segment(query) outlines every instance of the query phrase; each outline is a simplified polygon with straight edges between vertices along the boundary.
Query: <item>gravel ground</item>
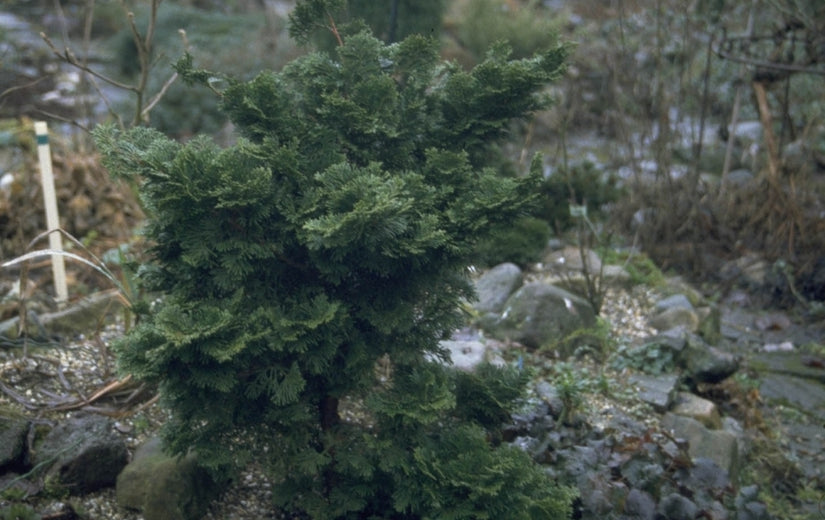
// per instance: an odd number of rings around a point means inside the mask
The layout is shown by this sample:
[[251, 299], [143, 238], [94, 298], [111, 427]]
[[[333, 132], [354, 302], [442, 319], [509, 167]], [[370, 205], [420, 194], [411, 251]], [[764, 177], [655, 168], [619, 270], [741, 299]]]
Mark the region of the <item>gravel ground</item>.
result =
[[[67, 345], [30, 345], [28, 358], [21, 358], [20, 347], [0, 347], [0, 380], [5, 387], [0, 395], [0, 405], [26, 409], [26, 414], [44, 421], [56, 421], [81, 409], [116, 417], [116, 428], [132, 452], [157, 430], [164, 418], [164, 412], [151, 400], [152, 392], [130, 381], [88, 404], [97, 392], [118, 380], [113, 373], [113, 360], [108, 353], [108, 344], [122, 333], [122, 329], [114, 324], [92, 338], [81, 338]], [[252, 465], [242, 472], [239, 478], [211, 508], [203, 520], [252, 520], [285, 518], [271, 509], [271, 485], [258, 467]], [[610, 323], [615, 337], [625, 341], [647, 336], [653, 332], [647, 325], [646, 320], [653, 296], [652, 291], [636, 288], [632, 290], [609, 289], [606, 296], [601, 315]], [[55, 515], [69, 507], [78, 512], [82, 518], [108, 520], [142, 520], [142, 514], [117, 508], [114, 489], [107, 489], [81, 497], [72, 497], [64, 502], [45, 499], [31, 503], [42, 516]], [[601, 409], [605, 405], [593, 402], [594, 409]]]

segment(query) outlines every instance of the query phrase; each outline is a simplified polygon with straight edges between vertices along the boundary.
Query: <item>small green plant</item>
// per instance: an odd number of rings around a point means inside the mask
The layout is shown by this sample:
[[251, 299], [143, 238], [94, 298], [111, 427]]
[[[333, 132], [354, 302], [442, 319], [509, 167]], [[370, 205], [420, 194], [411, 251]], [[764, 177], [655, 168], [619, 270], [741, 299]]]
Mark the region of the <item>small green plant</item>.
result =
[[601, 360], [612, 353], [615, 347], [615, 341], [608, 321], [601, 317], [597, 317], [595, 326], [579, 329], [566, 336], [560, 340], [549, 345], [544, 346], [541, 350], [559, 353], [562, 358], [572, 355], [577, 358], [590, 357], [596, 360]]
[[574, 413], [580, 409], [585, 402], [585, 394], [591, 390], [593, 386], [593, 382], [585, 373], [569, 363], [557, 363], [553, 365], [553, 372], [550, 377], [563, 406], [559, 420], [560, 423], [565, 424], [570, 420]]
[[629, 368], [653, 375], [659, 375], [672, 372], [676, 369], [677, 362], [675, 353], [672, 348], [655, 342], [651, 342], [637, 346], [628, 346], [623, 344], [618, 347], [610, 362], [611, 366], [617, 370], [623, 370]]
[[28, 505], [20, 503], [13, 503], [0, 509], [0, 520], [41, 520], [42, 517], [33, 509]]

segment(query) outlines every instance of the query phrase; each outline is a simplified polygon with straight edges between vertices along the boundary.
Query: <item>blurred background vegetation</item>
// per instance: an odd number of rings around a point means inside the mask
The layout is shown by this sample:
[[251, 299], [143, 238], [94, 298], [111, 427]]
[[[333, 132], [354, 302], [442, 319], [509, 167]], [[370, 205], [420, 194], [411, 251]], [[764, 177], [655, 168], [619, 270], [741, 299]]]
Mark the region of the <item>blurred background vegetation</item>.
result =
[[[615, 249], [638, 246], [662, 267], [716, 282], [724, 264], [754, 255], [769, 264], [779, 261], [791, 267], [796, 288], [808, 299], [825, 300], [825, 83], [825, 3], [820, 0], [575, 0], [352, 0], [348, 10], [333, 14], [342, 32], [354, 30], [353, 21], [363, 17], [378, 37], [390, 43], [416, 32], [440, 39], [443, 56], [466, 68], [476, 64], [496, 41], [507, 40], [515, 57], [527, 57], [562, 40], [574, 46], [566, 77], [547, 93], [557, 100], [555, 107], [512, 129], [512, 143], [500, 151], [503, 176], [526, 171], [535, 152], [543, 153], [545, 181], [532, 214], [500, 231], [500, 240], [479, 245], [479, 265], [491, 265], [507, 259], [525, 265], [540, 261], [549, 239], [575, 237], [576, 224], [568, 205], [585, 205], [600, 240], [609, 236]], [[126, 12], [134, 12], [134, 28], [145, 36], [151, 16], [150, 1], [37, 0], [0, 0], [0, 257], [16, 256], [44, 226], [31, 201], [39, 202], [33, 169], [31, 120], [47, 119], [56, 133], [57, 174], [67, 184], [60, 194], [66, 230], [108, 248], [127, 239], [140, 223], [140, 211], [130, 186], [113, 186], [99, 170], [84, 130], [103, 120], [130, 119], [136, 96], [65, 63], [59, 56], [68, 47], [83, 65], [121, 83], [136, 84], [141, 75], [140, 56]], [[277, 69], [306, 50], [288, 39], [286, 19], [293, 2], [286, 0], [163, 0], [156, 14], [145, 100], [163, 94], [143, 121], [182, 141], [202, 132], [228, 143], [234, 138], [218, 108], [219, 100], [208, 88], [190, 88], [173, 78], [172, 64], [188, 49], [198, 67], [245, 79], [263, 68]], [[115, 193], [124, 212], [116, 218], [97, 209]], [[331, 50], [335, 41], [317, 39], [319, 48]], [[54, 42], [52, 50], [38, 34], [42, 31]]]

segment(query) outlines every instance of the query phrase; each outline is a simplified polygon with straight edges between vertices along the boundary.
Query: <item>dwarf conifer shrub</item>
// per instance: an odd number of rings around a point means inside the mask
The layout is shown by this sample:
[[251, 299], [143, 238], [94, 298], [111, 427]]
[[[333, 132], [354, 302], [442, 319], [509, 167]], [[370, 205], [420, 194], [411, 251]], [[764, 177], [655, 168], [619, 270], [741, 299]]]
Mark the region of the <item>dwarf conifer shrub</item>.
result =
[[[571, 498], [519, 449], [496, 443], [496, 432], [527, 380], [517, 369], [486, 367], [474, 374], [459, 373], [445, 364], [439, 341], [461, 323], [460, 302], [474, 294], [466, 272], [475, 244], [496, 224], [518, 216], [540, 180], [538, 170], [519, 178], [504, 178], [483, 163], [487, 144], [505, 137], [508, 123], [548, 103], [541, 90], [559, 74], [566, 52], [560, 47], [529, 59], [511, 61], [501, 45], [470, 73], [439, 61], [436, 42], [416, 35], [388, 47], [367, 32], [349, 33], [333, 26], [324, 1], [299, 2], [292, 18], [292, 34], [303, 40], [320, 24], [337, 30], [342, 44], [332, 53], [315, 53], [299, 58], [278, 73], [264, 72], [247, 82], [229, 80], [220, 103], [243, 137], [223, 150], [203, 136], [179, 145], [153, 129], [100, 127], [94, 134], [105, 163], [113, 174], [139, 179], [148, 217], [145, 233], [153, 243], [151, 260], [141, 270], [146, 287], [163, 295], [155, 306], [115, 348], [121, 370], [159, 385], [163, 402], [172, 414], [163, 434], [169, 450], [180, 455], [195, 449], [202, 463], [220, 477], [254, 456], [272, 476], [276, 506], [317, 519], [386, 519], [564, 518]], [[188, 80], [208, 82], [214, 74], [193, 68], [187, 56], [177, 67]], [[376, 361], [391, 359], [390, 377], [377, 377]]]

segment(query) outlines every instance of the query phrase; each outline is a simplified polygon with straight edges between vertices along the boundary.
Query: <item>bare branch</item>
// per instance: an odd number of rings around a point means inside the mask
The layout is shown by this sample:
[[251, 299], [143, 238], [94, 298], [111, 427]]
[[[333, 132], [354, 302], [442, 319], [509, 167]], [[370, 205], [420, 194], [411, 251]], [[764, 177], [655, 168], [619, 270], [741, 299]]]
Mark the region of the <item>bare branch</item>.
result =
[[0, 99], [16, 91], [21, 90], [27, 89], [48, 78], [48, 76], [43, 76], [28, 83], [21, 85], [10, 87], [4, 91], [0, 93]]
[[71, 50], [66, 48], [62, 54], [45, 33], [41, 31], [40, 36], [45, 42], [56, 56], [63, 61], [101, 80], [115, 87], [130, 91], [137, 92], [136, 86], [129, 85], [113, 79], [103, 74], [97, 72], [80, 62]]
[[40, 109], [37, 109], [36, 112], [42, 114], [48, 118], [70, 124], [80, 129], [86, 133], [90, 133], [91, 129], [74, 119], [70, 119], [48, 111]]
[[144, 120], [148, 119], [149, 112], [154, 108], [161, 99], [176, 80], [178, 78], [178, 74], [176, 71], [164, 84], [156, 95], [148, 102], [141, 115]]

